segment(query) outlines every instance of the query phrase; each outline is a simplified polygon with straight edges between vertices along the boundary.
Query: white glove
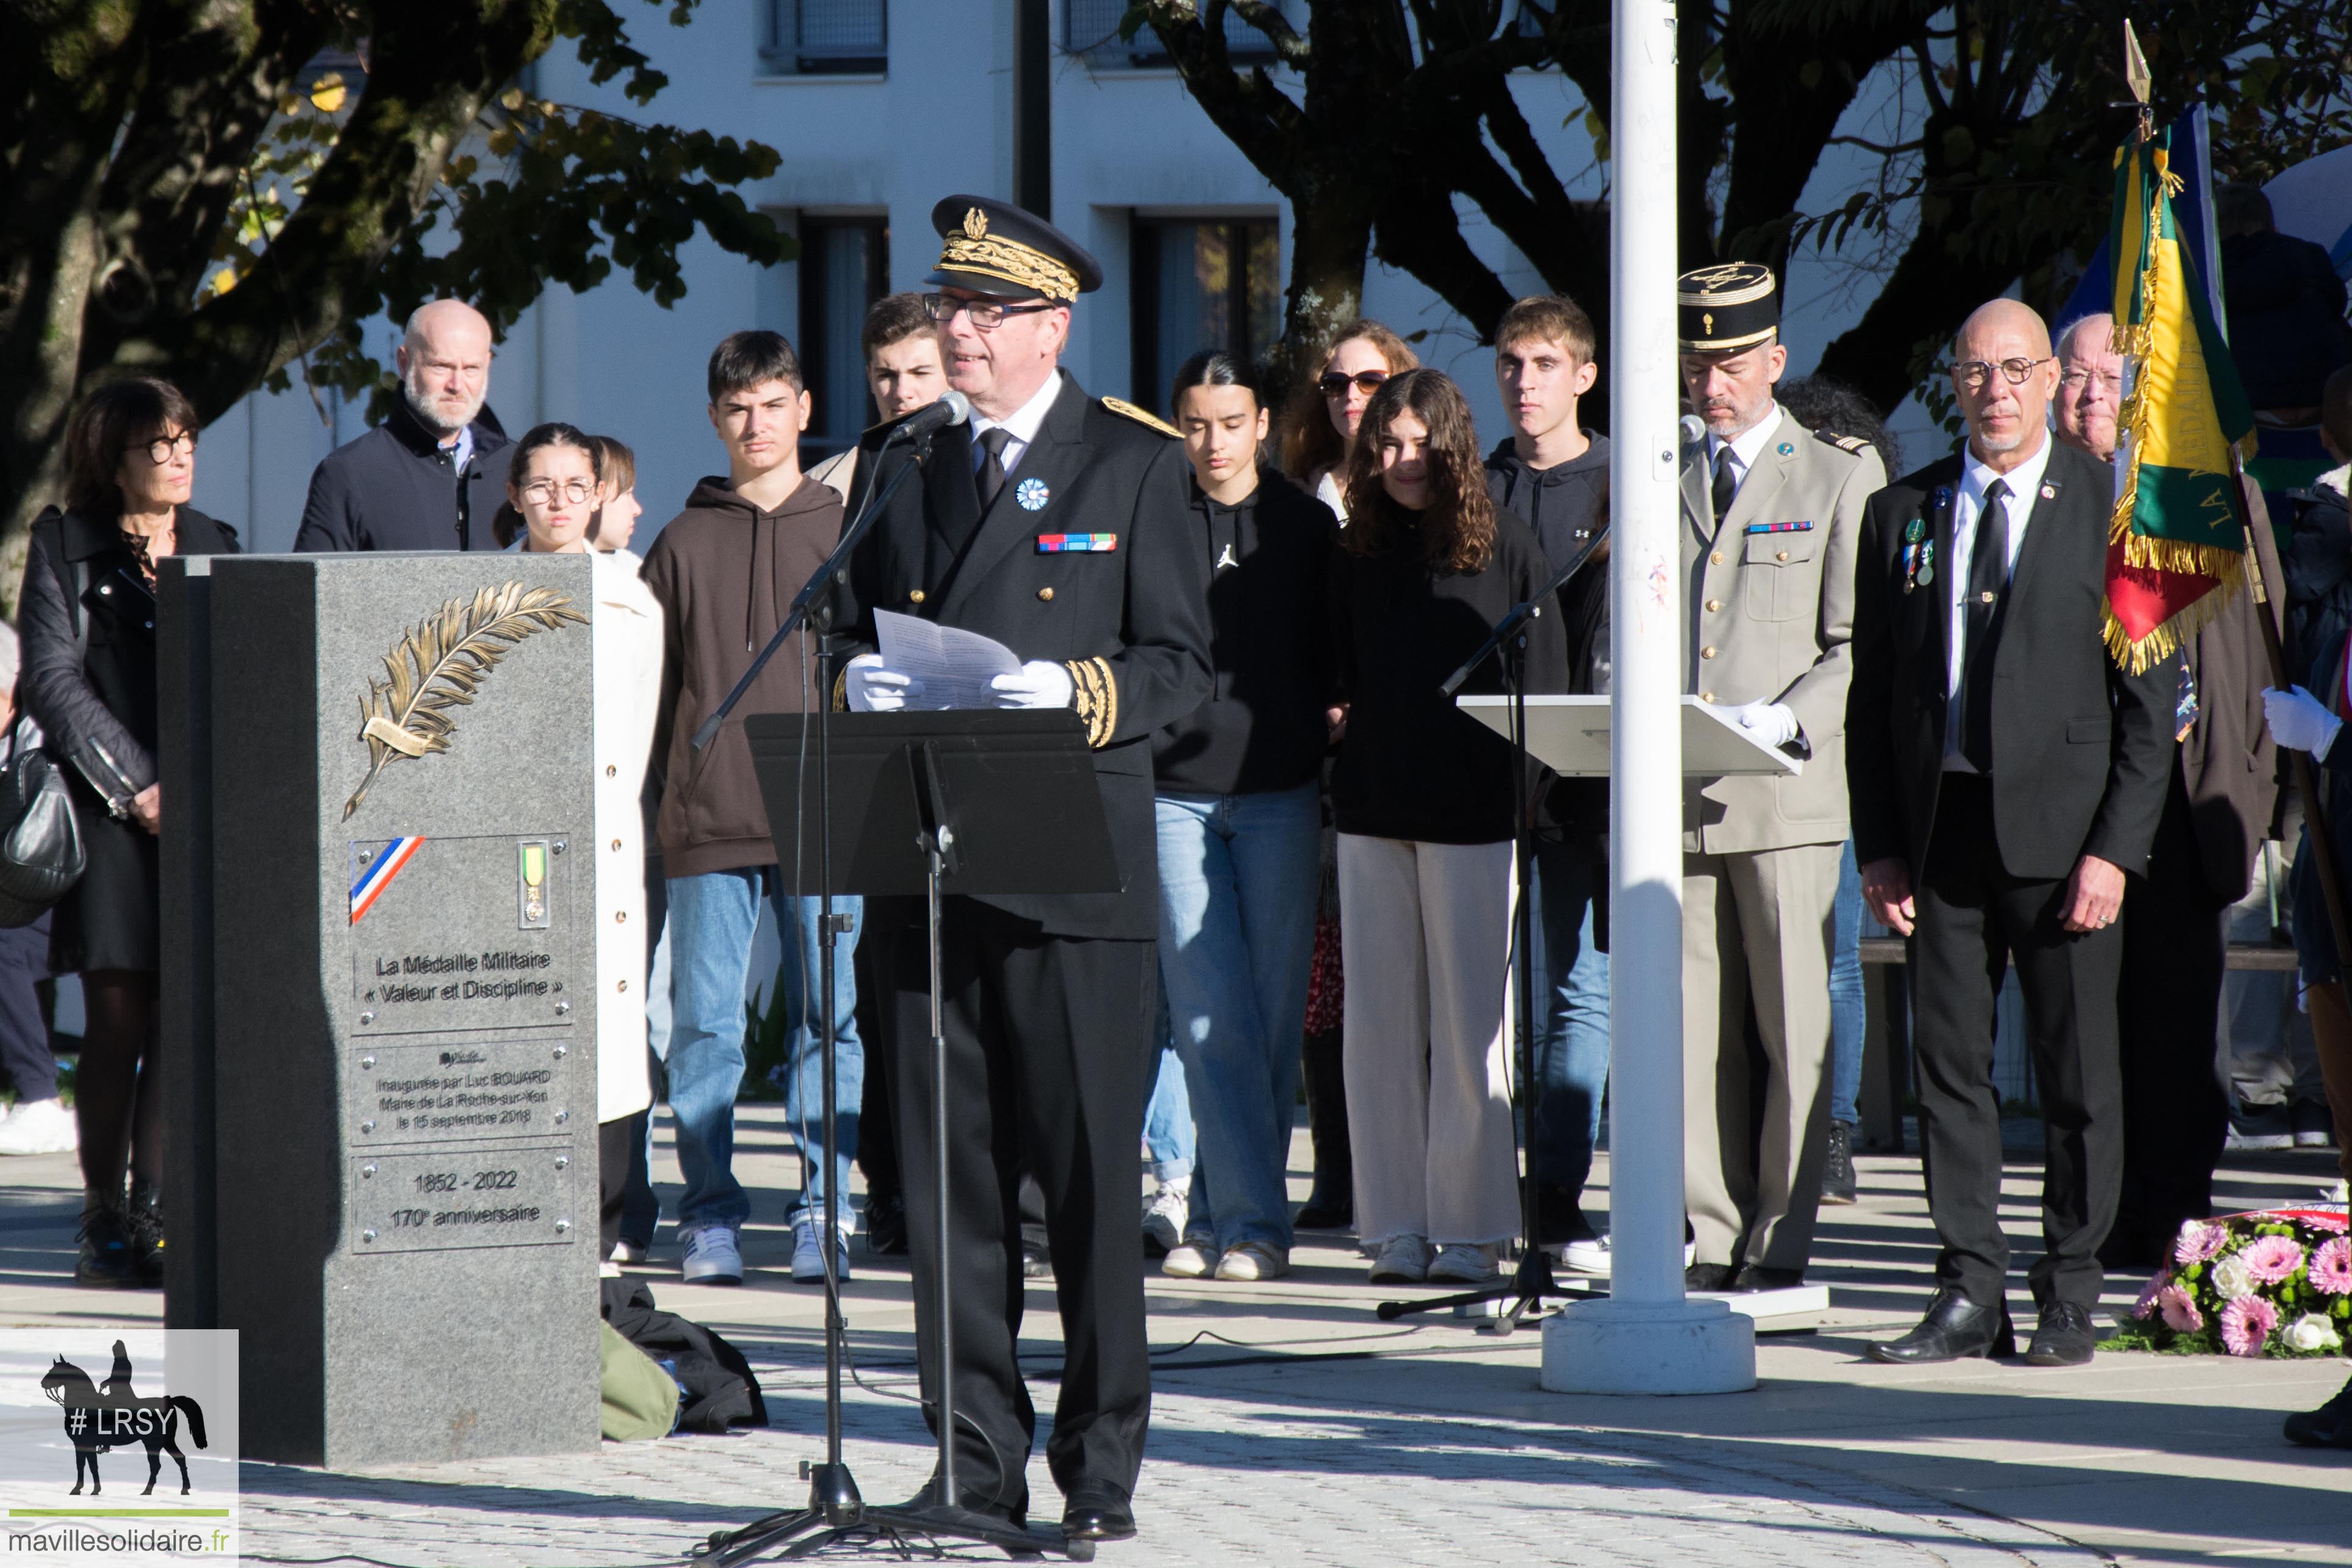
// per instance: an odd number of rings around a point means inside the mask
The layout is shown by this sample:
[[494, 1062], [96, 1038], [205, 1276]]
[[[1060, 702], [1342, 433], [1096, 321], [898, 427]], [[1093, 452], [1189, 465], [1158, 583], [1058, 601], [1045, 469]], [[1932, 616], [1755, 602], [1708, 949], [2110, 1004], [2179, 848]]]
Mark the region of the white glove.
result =
[[1018, 672], [993, 677], [989, 685], [996, 707], [1007, 709], [1066, 709], [1071, 706], [1075, 689], [1074, 679], [1069, 670], [1060, 663], [1033, 660], [1025, 663]]
[[913, 677], [885, 668], [880, 654], [871, 653], [854, 658], [845, 668], [845, 689], [849, 710], [857, 712], [890, 712], [903, 710], [921, 691], [921, 683]]
[[1798, 738], [1800, 725], [1793, 712], [1786, 704], [1759, 700], [1728, 710], [1725, 714], [1761, 743], [1776, 748], [1785, 746]]
[[2288, 691], [2267, 688], [2263, 694], [2265, 720], [2273, 740], [2281, 747], [2306, 752], [2315, 760], [2326, 757], [2344, 722], [2305, 689], [2297, 685]]

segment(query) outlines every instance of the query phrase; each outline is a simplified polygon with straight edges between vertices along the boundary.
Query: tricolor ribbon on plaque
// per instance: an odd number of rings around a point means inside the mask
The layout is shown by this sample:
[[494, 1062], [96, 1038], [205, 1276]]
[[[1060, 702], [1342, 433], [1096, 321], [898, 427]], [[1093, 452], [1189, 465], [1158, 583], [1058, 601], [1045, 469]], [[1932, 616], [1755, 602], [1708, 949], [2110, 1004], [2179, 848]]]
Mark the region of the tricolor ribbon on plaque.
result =
[[2109, 247], [2115, 261], [2115, 347], [2126, 359], [2126, 384], [2116, 462], [2116, 496], [2111, 523], [2104, 637], [2118, 665], [2134, 674], [2169, 656], [2222, 609], [2244, 580], [2246, 540], [2239, 511], [2232, 501], [2233, 450], [2249, 457], [2254, 449], [2254, 421], [2196, 263], [2182, 242], [2171, 201], [2182, 184], [2169, 170], [2170, 128], [2121, 149]]
[[360, 874], [351, 889], [351, 922], [355, 925], [369, 910], [386, 888], [412, 860], [425, 841], [424, 836], [410, 836], [394, 839], [373, 856], [366, 869]]

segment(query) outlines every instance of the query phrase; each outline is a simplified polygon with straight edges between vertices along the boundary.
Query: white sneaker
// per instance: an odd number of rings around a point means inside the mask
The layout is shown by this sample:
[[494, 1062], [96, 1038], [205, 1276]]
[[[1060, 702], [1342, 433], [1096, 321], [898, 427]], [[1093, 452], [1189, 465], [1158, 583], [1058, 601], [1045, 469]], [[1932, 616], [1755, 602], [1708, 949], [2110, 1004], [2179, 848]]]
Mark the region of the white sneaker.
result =
[[78, 1150], [78, 1125], [74, 1113], [64, 1107], [59, 1098], [52, 1097], [18, 1103], [0, 1122], [0, 1155], [28, 1155], [67, 1152]]
[[[825, 1270], [821, 1237], [824, 1229], [820, 1219], [804, 1214], [793, 1222], [794, 1247], [791, 1268], [794, 1283], [816, 1284], [824, 1281]], [[835, 1279], [845, 1281], [852, 1278], [847, 1242], [847, 1229], [845, 1226], [836, 1242]]]
[[1573, 1273], [1603, 1279], [1611, 1277], [1612, 1266], [1612, 1242], [1608, 1235], [1572, 1241], [1555, 1249], [1556, 1259], [1562, 1268]]
[[616, 1242], [609, 1257], [610, 1261], [617, 1265], [643, 1264], [646, 1260], [648, 1248], [638, 1246], [625, 1238]]
[[1218, 1260], [1213, 1245], [1203, 1240], [1187, 1240], [1169, 1251], [1161, 1262], [1161, 1272], [1166, 1276], [1181, 1279], [1205, 1279], [1217, 1271]]
[[1189, 1184], [1163, 1184], [1144, 1208], [1142, 1218], [1143, 1234], [1148, 1240], [1154, 1242], [1164, 1251], [1172, 1252], [1181, 1244], [1189, 1214]]
[[1427, 1268], [1426, 1277], [1430, 1280], [1477, 1284], [1494, 1279], [1499, 1271], [1496, 1248], [1493, 1246], [1471, 1244], [1444, 1244], [1438, 1247], [1436, 1257]]
[[1244, 1242], [1223, 1253], [1216, 1268], [1215, 1279], [1227, 1281], [1255, 1281], [1280, 1279], [1288, 1273], [1287, 1257], [1271, 1247], [1257, 1242]]
[[1369, 1281], [1375, 1284], [1420, 1282], [1427, 1278], [1431, 1257], [1429, 1243], [1423, 1237], [1407, 1235], [1392, 1237], [1380, 1246], [1369, 1275]]
[[735, 1230], [722, 1224], [698, 1227], [685, 1234], [681, 1268], [683, 1282], [716, 1285], [740, 1285], [742, 1278], [742, 1265]]

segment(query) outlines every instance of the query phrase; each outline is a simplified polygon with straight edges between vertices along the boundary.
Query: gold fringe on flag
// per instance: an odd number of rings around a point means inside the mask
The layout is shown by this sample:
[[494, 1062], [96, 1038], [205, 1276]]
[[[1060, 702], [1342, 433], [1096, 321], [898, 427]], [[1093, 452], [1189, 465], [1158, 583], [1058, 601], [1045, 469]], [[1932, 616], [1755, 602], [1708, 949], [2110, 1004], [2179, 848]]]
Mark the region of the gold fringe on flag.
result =
[[2192, 637], [2219, 616], [2236, 590], [2243, 585], [2245, 566], [2243, 555], [2231, 555], [2231, 568], [2221, 576], [2217, 585], [2135, 643], [2111, 608], [2103, 608], [2103, 638], [2113, 659], [2127, 674], [2137, 676], [2159, 661], [2169, 659]]

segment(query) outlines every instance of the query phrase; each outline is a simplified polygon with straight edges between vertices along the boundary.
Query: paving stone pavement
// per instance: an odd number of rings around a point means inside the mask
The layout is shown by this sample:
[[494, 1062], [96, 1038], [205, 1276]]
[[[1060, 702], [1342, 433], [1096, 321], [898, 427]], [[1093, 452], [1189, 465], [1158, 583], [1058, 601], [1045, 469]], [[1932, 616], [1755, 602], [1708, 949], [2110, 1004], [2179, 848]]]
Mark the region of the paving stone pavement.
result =
[[[1150, 1279], [1156, 1411], [1138, 1503], [1142, 1540], [1102, 1548], [1105, 1563], [1384, 1565], [1575, 1563], [1664, 1568], [1893, 1565], [2352, 1563], [2352, 1454], [2292, 1449], [2277, 1436], [2281, 1414], [2316, 1405], [2344, 1383], [2347, 1363], [2101, 1354], [2093, 1367], [2053, 1373], [1978, 1362], [1927, 1368], [1877, 1367], [1860, 1352], [1916, 1321], [1933, 1284], [1916, 1156], [1864, 1155], [1860, 1205], [1824, 1211], [1811, 1278], [1831, 1287], [1833, 1310], [1759, 1340], [1759, 1388], [1715, 1399], [1649, 1400], [1550, 1395], [1537, 1389], [1538, 1334], [1496, 1339], [1445, 1316], [1381, 1323], [1359, 1258], [1342, 1237], [1303, 1236], [1288, 1279], [1252, 1285]], [[578, 1456], [414, 1467], [362, 1476], [247, 1464], [242, 1509], [251, 1562], [430, 1568], [640, 1568], [681, 1561], [709, 1534], [803, 1500], [800, 1462], [822, 1458], [821, 1297], [787, 1277], [797, 1160], [777, 1108], [744, 1107], [737, 1163], [752, 1199], [743, 1288], [683, 1287], [667, 1235], [645, 1277], [662, 1305], [726, 1333], [759, 1368], [777, 1425], [764, 1432], [613, 1446]], [[845, 1402], [846, 1457], [869, 1500], [897, 1501], [928, 1478], [931, 1456], [911, 1394], [912, 1320], [905, 1263], [861, 1250], [845, 1296], [861, 1373]], [[69, 1284], [78, 1183], [69, 1155], [0, 1161], [0, 1326], [154, 1321], [154, 1293], [79, 1291]], [[2236, 1208], [2308, 1199], [2333, 1156], [2231, 1156], [2219, 1200]], [[1022, 1346], [1041, 1409], [1049, 1413], [1060, 1343], [1049, 1285], [1032, 1287]], [[2012, 1156], [2001, 1204], [2020, 1277], [2032, 1252], [2039, 1175], [2030, 1149]], [[1029, 1478], [1040, 1517], [1056, 1517], [1059, 1499], [1038, 1459]], [[2105, 1308], [2127, 1309], [2140, 1280], [2115, 1276]], [[1589, 1197], [1597, 1218], [1608, 1203], [1605, 1154]], [[656, 1176], [674, 1196], [675, 1170], [664, 1138]], [[1304, 1196], [1304, 1132], [1293, 1154], [1294, 1195]]]
[[[1952, 1508], [1940, 1499], [1817, 1466], [1731, 1451], [1713, 1457], [1681, 1440], [1514, 1421], [1472, 1420], [1297, 1401], [1237, 1405], [1206, 1373], [1161, 1377], [1139, 1507], [1142, 1539], [1103, 1548], [1103, 1561], [1156, 1564], [1458, 1565], [1465, 1557], [1540, 1563], [1573, 1558], [1651, 1568], [1685, 1568], [1694, 1561], [1766, 1568], [1823, 1563], [1875, 1568], [2069, 1568], [2107, 1561], [2102, 1553], [2026, 1524]], [[708, 1533], [759, 1516], [750, 1498], [798, 1501], [797, 1462], [821, 1448], [810, 1436], [772, 1431], [606, 1447], [595, 1456], [406, 1468], [359, 1479], [276, 1466], [247, 1465], [242, 1512], [250, 1561], [288, 1563], [378, 1562], [436, 1568], [496, 1563], [633, 1565], [678, 1561]], [[904, 1405], [857, 1388], [845, 1404], [845, 1455], [870, 1500], [896, 1500], [923, 1482], [931, 1462]], [[772, 1365], [760, 1368], [780, 1422], [820, 1429], [822, 1376]], [[1032, 1467], [1032, 1497], [1047, 1505], [1056, 1495], [1040, 1460]], [[950, 1555], [1003, 1562], [1003, 1553], [974, 1546]]]

